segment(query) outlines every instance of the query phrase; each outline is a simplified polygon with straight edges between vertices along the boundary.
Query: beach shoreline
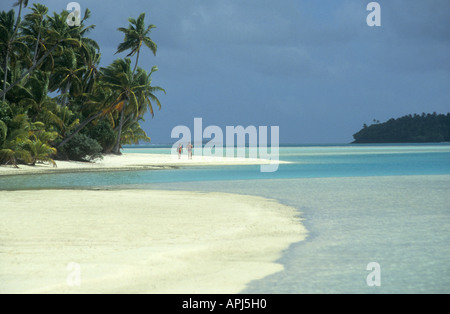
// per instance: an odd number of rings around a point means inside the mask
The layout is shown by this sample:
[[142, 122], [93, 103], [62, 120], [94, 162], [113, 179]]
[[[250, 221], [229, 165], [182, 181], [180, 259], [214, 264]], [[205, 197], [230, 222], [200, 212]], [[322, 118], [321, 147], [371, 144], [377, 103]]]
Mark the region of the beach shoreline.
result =
[[58, 167], [54, 167], [50, 164], [38, 164], [34, 166], [23, 165], [19, 165], [19, 169], [12, 166], [0, 166], [0, 176], [30, 175], [39, 174], [66, 173], [95, 172], [120, 171], [147, 170], [156, 170], [175, 169], [183, 167], [202, 166], [219, 166], [242, 165], [267, 165], [289, 163], [284, 161], [272, 161], [263, 159], [247, 158], [242, 158], [203, 156], [194, 156], [191, 161], [184, 155], [181, 160], [176, 156], [169, 154], [137, 153], [125, 153], [121, 155], [105, 155], [103, 159], [92, 162], [60, 161], [56, 161]]
[[[239, 293], [251, 282], [283, 270], [283, 266], [276, 262], [290, 245], [305, 240], [307, 232], [303, 226], [297, 210], [266, 198], [233, 194], [150, 190], [126, 190], [104, 191], [80, 190], [41, 190], [37, 191], [0, 191], [0, 265], [0, 292], [5, 293], [198, 293]], [[71, 273], [67, 268], [71, 263], [80, 267], [81, 286], [69, 286], [66, 280]]]

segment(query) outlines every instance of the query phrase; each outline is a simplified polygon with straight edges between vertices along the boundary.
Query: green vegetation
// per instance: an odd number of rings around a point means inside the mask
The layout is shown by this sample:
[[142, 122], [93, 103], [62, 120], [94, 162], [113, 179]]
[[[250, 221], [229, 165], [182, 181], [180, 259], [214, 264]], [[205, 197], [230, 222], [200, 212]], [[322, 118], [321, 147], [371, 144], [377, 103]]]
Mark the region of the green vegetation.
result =
[[[0, 12], [0, 164], [9, 164], [15, 166], [22, 164], [34, 165], [40, 162], [55, 164], [54, 159], [89, 161], [101, 158], [102, 154], [109, 153], [120, 154], [121, 145], [151, 140], [140, 126], [144, 116], [148, 112], [154, 117], [154, 104], [161, 110], [161, 103], [156, 95], [159, 91], [165, 93], [163, 88], [152, 85], [152, 74], [159, 69], [155, 66], [148, 72], [138, 66], [142, 46], [146, 47], [156, 56], [157, 46], [149, 36], [154, 25], [145, 26], [145, 16], [143, 12], [137, 19], [129, 18], [129, 27], [117, 29], [124, 34], [124, 41], [118, 45], [117, 53], [130, 51], [126, 58], [116, 60], [109, 66], [100, 69], [100, 47], [95, 41], [87, 36], [96, 26], [86, 24], [92, 13], [87, 9], [82, 17], [80, 26], [71, 26], [67, 23], [68, 11], [50, 14], [46, 6], [36, 3], [28, 8], [28, 0], [19, 0], [13, 5], [19, 9], [17, 15], [14, 10]], [[22, 12], [26, 8], [30, 11], [22, 17]], [[133, 66], [129, 57], [136, 57]]]
[[429, 114], [422, 113], [422, 115], [410, 115], [395, 119], [391, 119], [383, 124], [375, 120], [375, 124], [370, 126], [364, 125], [363, 129], [353, 135], [355, 141], [352, 143], [401, 143], [450, 142], [450, 112], [446, 115], [437, 113]]

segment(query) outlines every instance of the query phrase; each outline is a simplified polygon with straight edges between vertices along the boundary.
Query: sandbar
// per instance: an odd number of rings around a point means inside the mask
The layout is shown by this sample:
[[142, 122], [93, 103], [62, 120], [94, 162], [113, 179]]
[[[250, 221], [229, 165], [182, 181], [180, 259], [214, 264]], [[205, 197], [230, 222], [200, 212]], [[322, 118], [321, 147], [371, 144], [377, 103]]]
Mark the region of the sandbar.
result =
[[289, 246], [306, 238], [307, 232], [303, 226], [297, 210], [266, 198], [222, 193], [205, 193], [151, 190], [37, 190], [33, 191], [0, 191], [0, 293], [38, 293], [47, 294], [58, 293], [171, 294], [185, 293], [194, 294], [215, 293], [219, 294], [240, 293], [250, 282], [283, 270], [283, 266], [277, 261]]
[[121, 155], [105, 155], [103, 159], [92, 162], [56, 161], [57, 167], [47, 164], [36, 164], [35, 166], [19, 165], [18, 169], [9, 165], [5, 166], [0, 166], [0, 176], [41, 174], [58, 173], [66, 173], [87, 172], [141, 170], [155, 170], [170, 169], [193, 166], [217, 166], [240, 165], [268, 165], [289, 163], [285, 161], [271, 160], [256, 158], [218, 157], [212, 156], [194, 156], [190, 160], [185, 155], [180, 159], [176, 156], [169, 154], [137, 153], [125, 153]]

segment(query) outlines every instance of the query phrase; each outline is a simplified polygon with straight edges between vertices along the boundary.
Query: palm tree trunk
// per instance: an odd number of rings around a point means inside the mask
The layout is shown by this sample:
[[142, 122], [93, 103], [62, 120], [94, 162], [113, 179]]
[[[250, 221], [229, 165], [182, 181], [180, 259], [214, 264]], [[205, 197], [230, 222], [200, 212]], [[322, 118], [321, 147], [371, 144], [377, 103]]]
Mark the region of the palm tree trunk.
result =
[[35, 49], [33, 59], [32, 65], [36, 64], [36, 62], [38, 54], [39, 43], [41, 34], [40, 30], [38, 34], [38, 35]]
[[[7, 90], [6, 89], [7, 81], [8, 67], [9, 51], [9, 47], [7, 50], [7, 54], [5, 58], [4, 71], [4, 76], [3, 91]], [[6, 96], [6, 92], [3, 92], [3, 94], [2, 98], [3, 102], [5, 102]]]
[[[131, 120], [131, 116], [129, 116], [124, 120], [123, 125], [124, 125], [129, 121]], [[119, 130], [119, 126], [117, 126], [114, 130], [114, 131], [118, 131]]]
[[[34, 53], [32, 62], [32, 66], [36, 64], [37, 59], [39, 50], [39, 43], [41, 35], [41, 31], [39, 31], [37, 39], [36, 46], [34, 50]], [[29, 78], [28, 76], [27, 81], [28, 83]]]
[[35, 64], [29, 69], [17, 80], [12, 84], [5, 90], [4, 89], [0, 95], [0, 97], [4, 97], [7, 92], [9, 91], [16, 85], [21, 81], [28, 75], [33, 72], [36, 68], [37, 67], [57, 48], [59, 43], [58, 43], [48, 51], [47, 52], [44, 56], [40, 58], [36, 64]]
[[66, 107], [67, 106], [69, 97], [68, 94], [70, 92], [71, 84], [69, 80], [68, 81], [68, 82], [65, 88], [64, 89], [63, 95], [64, 94], [62, 102], [62, 108]]
[[123, 107], [121, 112], [120, 117], [119, 127], [117, 140], [113, 152], [116, 154], [120, 154], [120, 147], [121, 137], [123, 125], [124, 119], [124, 115], [125, 107]]
[[67, 143], [78, 133], [87, 125], [94, 120], [102, 115], [104, 113], [101, 111], [99, 112], [93, 116], [87, 119], [82, 123], [78, 126], [76, 130], [66, 138], [59, 144], [57, 145], [57, 149], [63, 146]]
[[140, 49], [138, 49], [136, 60], [135, 66], [133, 71], [133, 75], [134, 75], [137, 68], [138, 63], [140, 54]]
[[22, 7], [22, 2], [20, 2], [19, 10], [18, 15], [15, 26], [14, 27], [14, 31], [12, 39], [13, 38], [14, 38], [18, 30], [18, 27], [20, 23]]

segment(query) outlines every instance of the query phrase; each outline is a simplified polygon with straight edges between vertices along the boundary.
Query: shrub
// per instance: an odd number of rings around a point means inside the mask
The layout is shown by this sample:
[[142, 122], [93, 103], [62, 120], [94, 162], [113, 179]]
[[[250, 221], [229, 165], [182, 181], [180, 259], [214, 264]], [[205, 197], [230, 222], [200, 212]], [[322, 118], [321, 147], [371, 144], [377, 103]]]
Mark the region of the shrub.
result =
[[89, 137], [96, 140], [102, 147], [104, 153], [108, 153], [111, 151], [115, 144], [116, 139], [116, 135], [110, 123], [105, 120], [101, 120], [97, 125], [90, 127], [87, 133]]
[[58, 149], [58, 158], [71, 160], [78, 161], [92, 161], [103, 158], [102, 153], [102, 146], [95, 140], [91, 138], [84, 134], [78, 133], [67, 144], [62, 147]]
[[11, 110], [7, 102], [1, 102], [0, 100], [0, 121], [2, 121], [6, 124], [8, 124], [11, 120]]

